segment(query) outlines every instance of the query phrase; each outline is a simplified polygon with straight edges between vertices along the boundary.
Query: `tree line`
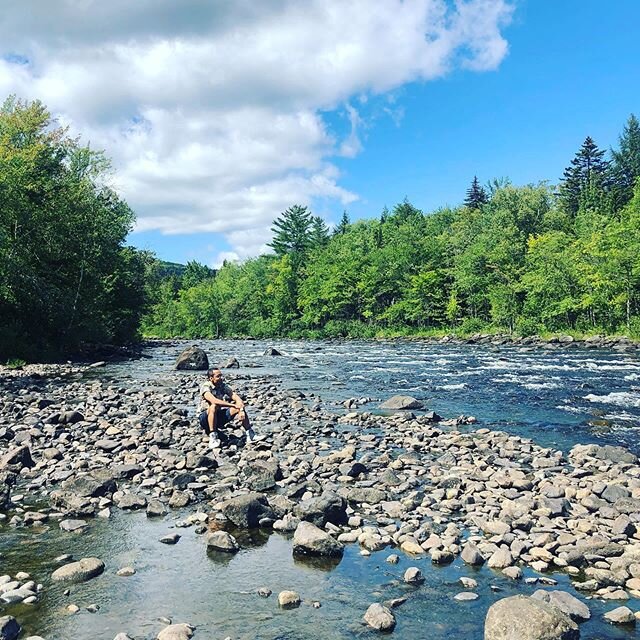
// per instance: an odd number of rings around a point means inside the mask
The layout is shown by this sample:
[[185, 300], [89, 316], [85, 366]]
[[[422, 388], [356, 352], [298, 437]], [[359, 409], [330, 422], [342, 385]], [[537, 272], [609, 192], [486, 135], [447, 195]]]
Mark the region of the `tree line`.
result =
[[204, 275], [196, 282], [163, 281], [142, 324], [145, 335], [164, 337], [277, 336], [371, 336], [381, 334], [416, 334], [454, 330], [468, 333], [485, 330], [506, 330], [526, 334], [565, 331], [640, 334], [640, 124], [632, 114], [625, 125], [616, 146], [608, 155], [588, 136], [565, 171], [557, 187], [544, 183], [516, 187], [504, 178], [482, 185], [475, 176], [462, 204], [425, 214], [406, 199], [389, 210], [385, 208], [377, 218], [351, 223], [346, 211], [333, 232], [305, 206], [295, 205], [283, 212], [273, 224], [272, 253], [239, 263], [226, 263], [214, 274]]
[[88, 343], [123, 343], [136, 339], [147, 299], [146, 276], [154, 261], [152, 256], [123, 244], [134, 222], [134, 213], [107, 183], [110, 173], [109, 162], [103, 153], [92, 150], [55, 123], [44, 105], [37, 101], [29, 103], [9, 97], [0, 108], [0, 360], [15, 357], [34, 359], [56, 358]]
[[13, 357], [40, 359], [60, 357], [88, 344], [123, 344], [147, 336], [161, 337], [286, 336], [363, 336], [459, 331], [508, 330], [525, 334], [566, 331], [640, 334], [640, 125], [633, 115], [625, 125], [615, 149], [606, 154], [588, 137], [565, 171], [557, 187], [544, 183], [516, 187], [504, 178], [482, 185], [475, 176], [461, 205], [424, 213], [406, 199], [374, 218], [351, 222], [346, 210], [333, 230], [305, 206], [293, 205], [274, 220], [269, 253], [240, 263], [228, 262], [216, 271], [194, 261], [185, 266], [159, 261], [153, 254], [125, 245], [135, 214], [110, 186], [111, 171], [108, 159], [57, 125], [43, 104], [8, 98], [0, 109], [0, 361]]

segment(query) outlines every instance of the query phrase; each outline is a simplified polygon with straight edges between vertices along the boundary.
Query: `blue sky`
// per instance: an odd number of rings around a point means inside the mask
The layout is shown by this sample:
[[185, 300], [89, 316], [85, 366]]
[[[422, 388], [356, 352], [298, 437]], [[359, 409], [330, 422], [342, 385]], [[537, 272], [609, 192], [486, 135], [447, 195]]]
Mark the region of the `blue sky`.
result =
[[353, 220], [377, 215], [406, 197], [423, 211], [460, 203], [474, 174], [482, 181], [503, 176], [518, 184], [547, 180], [554, 183], [588, 134], [604, 149], [614, 145], [630, 112], [640, 116], [640, 57], [636, 43], [640, 12], [638, 0], [459, 0], [378, 0], [373, 7], [368, 0], [323, 0], [202, 4], [199, 0], [140, 0], [134, 6], [125, 0], [44, 7], [35, 0], [26, 0], [8, 11], [0, 28], [0, 93], [42, 99], [63, 124], [114, 159], [114, 183], [138, 215], [138, 226], [129, 241], [170, 261], [218, 264], [224, 259], [245, 259], [264, 250], [272, 220], [288, 206], [301, 202], [333, 224], [345, 208]]

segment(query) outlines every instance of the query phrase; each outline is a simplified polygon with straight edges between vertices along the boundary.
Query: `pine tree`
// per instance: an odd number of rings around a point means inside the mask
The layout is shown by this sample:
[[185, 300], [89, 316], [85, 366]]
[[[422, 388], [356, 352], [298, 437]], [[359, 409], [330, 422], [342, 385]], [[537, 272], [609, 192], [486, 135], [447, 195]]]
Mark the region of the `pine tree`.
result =
[[482, 186], [480, 185], [476, 175], [474, 177], [470, 187], [467, 191], [464, 203], [465, 206], [471, 209], [479, 209], [488, 202], [488, 197], [486, 192]]
[[350, 219], [348, 215], [346, 210], [344, 210], [340, 221], [337, 227], [335, 228], [334, 235], [343, 234], [345, 233], [350, 225]]
[[386, 222], [389, 217], [389, 211], [386, 205], [385, 205], [381, 213], [380, 219], [380, 223], [383, 224]]
[[587, 137], [579, 150], [571, 161], [571, 165], [565, 169], [558, 194], [562, 205], [566, 212], [575, 216], [586, 199], [593, 200], [594, 192], [601, 192], [606, 191], [609, 185], [608, 174], [609, 164], [604, 158], [604, 150], [600, 150], [591, 137]]
[[619, 138], [619, 150], [612, 150], [611, 176], [614, 195], [614, 205], [616, 209], [620, 209], [629, 202], [632, 197], [635, 184], [640, 175], [640, 124], [635, 115], [631, 114]]
[[310, 237], [310, 245], [314, 248], [325, 246], [329, 239], [329, 230], [323, 219], [318, 216], [313, 216], [309, 235]]
[[311, 214], [306, 207], [298, 205], [294, 205], [285, 211], [275, 220], [271, 229], [273, 236], [273, 240], [266, 245], [271, 247], [279, 257], [288, 254], [293, 254], [302, 255], [311, 247], [311, 230], [313, 222]]

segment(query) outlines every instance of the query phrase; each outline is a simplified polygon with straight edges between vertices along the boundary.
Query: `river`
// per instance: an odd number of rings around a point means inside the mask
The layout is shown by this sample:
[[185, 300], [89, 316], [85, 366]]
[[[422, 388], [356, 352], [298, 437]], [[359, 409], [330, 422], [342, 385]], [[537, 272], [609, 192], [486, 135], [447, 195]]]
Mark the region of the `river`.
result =
[[[530, 593], [540, 587], [516, 583], [490, 570], [467, 568], [459, 557], [450, 565], [438, 569], [424, 559], [402, 559], [397, 568], [384, 562], [392, 549], [361, 556], [358, 545], [348, 545], [344, 558], [336, 566], [293, 560], [288, 536], [257, 534], [242, 540], [243, 551], [234, 556], [220, 557], [205, 553], [203, 539], [190, 529], [179, 529], [183, 539], [173, 548], [156, 542], [177, 519], [193, 511], [193, 506], [184, 513], [172, 513], [164, 520], [150, 520], [142, 513], [115, 512], [109, 521], [94, 519], [83, 535], [67, 535], [50, 526], [38, 530], [1, 525], [0, 547], [4, 574], [27, 569], [35, 580], [45, 583], [45, 592], [36, 605], [6, 605], [1, 613], [15, 615], [29, 632], [48, 639], [111, 640], [121, 631], [138, 640], [154, 638], [163, 625], [159, 616], [196, 625], [195, 639], [274, 640], [373, 638], [378, 635], [362, 624], [362, 616], [370, 602], [406, 595], [410, 598], [399, 610], [394, 638], [481, 640], [485, 613], [494, 600], [516, 593]], [[342, 403], [349, 398], [372, 399], [358, 410], [376, 412], [379, 401], [395, 394], [413, 395], [442, 416], [473, 415], [481, 426], [530, 437], [543, 445], [567, 450], [575, 443], [623, 444], [638, 453], [640, 416], [640, 358], [634, 352], [431, 344], [411, 341], [224, 341], [199, 342], [214, 364], [234, 355], [243, 365], [230, 376], [271, 375], [285, 387], [321, 396], [326, 406], [345, 414]], [[154, 380], [163, 385], [171, 377], [174, 360], [185, 344], [176, 342], [153, 345], [145, 351], [150, 358], [110, 365], [92, 375], [109, 377], [122, 386], [135, 386], [140, 380]], [[70, 596], [48, 582], [56, 556], [70, 552], [77, 558], [93, 554], [107, 561], [107, 571], [99, 578], [71, 588]], [[589, 601], [593, 619], [581, 625], [582, 639], [635, 638], [633, 631], [604, 624], [601, 615], [619, 604], [594, 601]], [[275, 599], [279, 590], [294, 589], [303, 597], [303, 607], [290, 611], [279, 610]], [[452, 597], [464, 589], [457, 581], [462, 575], [478, 579], [478, 600], [458, 603]], [[425, 585], [417, 589], [402, 583], [402, 573], [410, 565], [420, 566], [426, 577]], [[138, 572], [128, 579], [115, 576], [115, 568], [131, 564]], [[560, 586], [575, 594], [565, 573], [553, 573]], [[258, 598], [255, 590], [265, 585], [275, 593], [269, 598]], [[280, 357], [262, 355], [271, 345], [285, 354]], [[72, 616], [64, 608], [73, 601], [81, 610]], [[633, 599], [624, 604], [638, 611], [640, 603]], [[100, 607], [96, 614], [85, 610], [91, 603]], [[319, 601], [320, 609], [310, 606], [311, 601]], [[525, 577], [537, 575], [525, 568]]]

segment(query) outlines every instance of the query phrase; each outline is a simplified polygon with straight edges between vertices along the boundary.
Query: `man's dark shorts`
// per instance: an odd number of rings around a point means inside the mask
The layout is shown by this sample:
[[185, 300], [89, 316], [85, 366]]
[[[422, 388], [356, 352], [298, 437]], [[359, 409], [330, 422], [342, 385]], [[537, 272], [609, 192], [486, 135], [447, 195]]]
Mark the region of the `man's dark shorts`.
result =
[[[227, 407], [222, 407], [224, 408], [217, 409], [216, 416], [216, 429], [222, 427], [232, 420], [231, 409]], [[201, 428], [208, 434], [208, 418], [207, 411], [202, 411], [199, 416], [199, 421]]]

